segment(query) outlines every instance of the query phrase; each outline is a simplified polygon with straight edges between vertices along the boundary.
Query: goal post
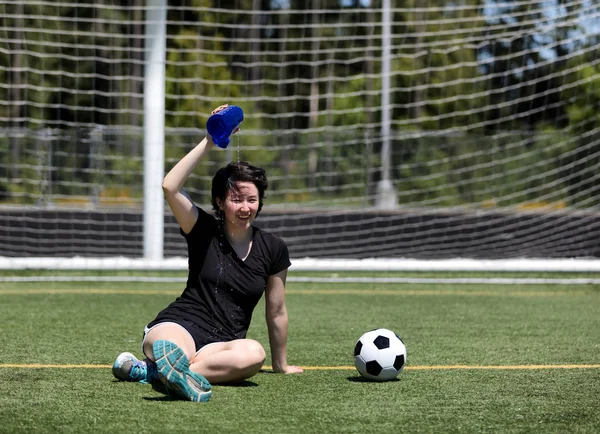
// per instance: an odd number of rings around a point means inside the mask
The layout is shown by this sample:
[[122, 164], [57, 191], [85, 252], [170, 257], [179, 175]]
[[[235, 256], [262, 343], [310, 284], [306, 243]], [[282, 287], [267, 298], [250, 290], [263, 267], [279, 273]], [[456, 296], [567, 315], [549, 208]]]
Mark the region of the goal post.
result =
[[447, 270], [527, 270], [596, 271], [600, 260], [600, 119], [600, 5], [588, 0], [493, 2], [474, 0], [428, 4], [384, 0], [198, 1], [168, 4], [165, 0], [105, 0], [92, 2], [6, 1], [0, 4], [0, 268], [69, 267], [140, 269], [185, 268], [185, 243], [164, 202], [160, 185], [163, 175], [203, 137], [210, 110], [225, 102], [243, 107], [246, 118], [227, 150], [212, 150], [191, 175], [185, 188], [199, 205], [210, 211], [210, 182], [215, 171], [230, 160], [246, 159], [265, 168], [270, 182], [265, 205], [256, 224], [282, 237], [287, 242], [295, 269]]
[[143, 218], [144, 232], [144, 258], [150, 260], [163, 260], [164, 216], [164, 201], [161, 186], [164, 173], [165, 129], [165, 72], [167, 0], [148, 0], [148, 5], [145, 23], [145, 43], [144, 102], [144, 209]]

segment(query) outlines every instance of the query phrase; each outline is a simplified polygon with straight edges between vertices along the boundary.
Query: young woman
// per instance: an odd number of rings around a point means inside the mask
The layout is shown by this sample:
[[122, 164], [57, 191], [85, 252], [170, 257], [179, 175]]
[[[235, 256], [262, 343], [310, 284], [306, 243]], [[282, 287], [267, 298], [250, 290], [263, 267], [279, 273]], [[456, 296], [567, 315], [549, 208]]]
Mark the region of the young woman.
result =
[[[226, 383], [240, 381], [251, 377], [259, 371], [266, 358], [265, 350], [259, 342], [246, 338], [253, 310], [264, 293], [266, 304], [266, 315], [273, 370], [280, 373], [302, 373], [301, 367], [287, 365], [286, 350], [288, 318], [285, 302], [285, 280], [290, 263], [287, 247], [281, 239], [252, 225], [262, 208], [267, 182], [265, 171], [246, 162], [231, 163], [217, 171], [212, 181], [212, 205], [216, 218], [197, 207], [182, 186], [206, 152], [215, 145], [208, 135], [172, 168], [164, 179], [162, 186], [165, 196], [187, 242], [189, 259], [189, 273], [186, 287], [181, 296], [164, 309], [145, 328], [142, 346], [146, 359], [141, 362], [130, 353], [121, 353], [113, 365], [113, 374], [119, 379], [126, 381], [150, 382], [159, 377], [169, 392], [176, 393], [191, 401], [209, 401], [212, 392], [210, 383]], [[228, 106], [223, 105], [212, 112], [216, 113]]]

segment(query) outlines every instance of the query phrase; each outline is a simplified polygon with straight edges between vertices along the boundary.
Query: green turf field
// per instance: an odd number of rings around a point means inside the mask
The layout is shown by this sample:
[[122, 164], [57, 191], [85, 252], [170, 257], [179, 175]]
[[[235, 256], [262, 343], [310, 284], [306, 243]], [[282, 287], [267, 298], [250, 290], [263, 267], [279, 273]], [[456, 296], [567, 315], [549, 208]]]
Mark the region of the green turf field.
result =
[[[212, 401], [202, 404], [174, 400], [148, 385], [117, 382], [108, 368], [119, 353], [126, 350], [138, 355], [143, 327], [157, 312], [181, 292], [182, 283], [86, 282], [0, 282], [0, 315], [2, 327], [0, 351], [0, 433], [92, 432], [97, 433], [201, 433], [389, 433], [406, 432], [441, 433], [470, 432], [545, 433], [600, 433], [600, 286], [592, 284], [569, 285], [543, 284], [536, 285], [343, 283], [289, 283], [287, 299], [290, 322], [288, 362], [306, 367], [304, 374], [289, 376], [274, 374], [267, 369], [240, 386], [215, 386]], [[362, 333], [378, 326], [392, 329], [402, 337], [408, 350], [408, 365], [395, 382], [379, 383], [361, 382], [352, 360], [353, 346]], [[263, 343], [268, 350], [263, 304], [258, 305], [249, 335]]]

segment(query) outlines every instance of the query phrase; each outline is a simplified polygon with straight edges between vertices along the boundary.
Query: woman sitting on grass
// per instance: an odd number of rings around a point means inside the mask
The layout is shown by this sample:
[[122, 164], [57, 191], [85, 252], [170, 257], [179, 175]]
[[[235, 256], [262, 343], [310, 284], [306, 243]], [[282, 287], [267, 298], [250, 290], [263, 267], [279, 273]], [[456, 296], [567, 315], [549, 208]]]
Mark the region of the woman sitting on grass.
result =
[[[167, 391], [176, 393], [191, 401], [209, 401], [212, 392], [210, 383], [227, 383], [240, 381], [252, 377], [261, 369], [266, 357], [265, 350], [259, 342], [246, 338], [253, 310], [265, 292], [266, 316], [274, 371], [281, 373], [302, 373], [301, 367], [288, 365], [286, 359], [288, 317], [285, 302], [285, 285], [287, 270], [290, 264], [287, 246], [281, 239], [252, 225], [262, 208], [267, 182], [264, 170], [245, 162], [231, 163], [217, 171], [212, 182], [212, 206], [216, 214], [216, 218], [196, 206], [182, 187], [194, 168], [214, 144], [208, 135], [174, 166], [162, 183], [165, 196], [187, 242], [189, 259], [189, 272], [186, 288], [180, 296], [163, 310], [145, 327], [142, 348], [146, 360], [140, 361], [130, 353], [121, 353], [113, 365], [113, 374], [120, 380], [148, 383], [158, 378], [166, 385]], [[225, 109], [226, 105], [216, 109], [213, 113]]]

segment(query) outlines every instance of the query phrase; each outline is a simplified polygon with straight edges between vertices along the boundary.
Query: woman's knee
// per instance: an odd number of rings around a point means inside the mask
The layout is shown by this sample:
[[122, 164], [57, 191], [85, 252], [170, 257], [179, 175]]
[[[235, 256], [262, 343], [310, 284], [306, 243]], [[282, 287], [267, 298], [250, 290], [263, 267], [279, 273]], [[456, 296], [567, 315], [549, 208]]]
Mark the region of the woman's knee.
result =
[[247, 347], [246, 349], [247, 353], [252, 360], [253, 364], [260, 365], [262, 366], [266, 359], [266, 354], [265, 350], [262, 345], [258, 342], [249, 338], [246, 343]]

